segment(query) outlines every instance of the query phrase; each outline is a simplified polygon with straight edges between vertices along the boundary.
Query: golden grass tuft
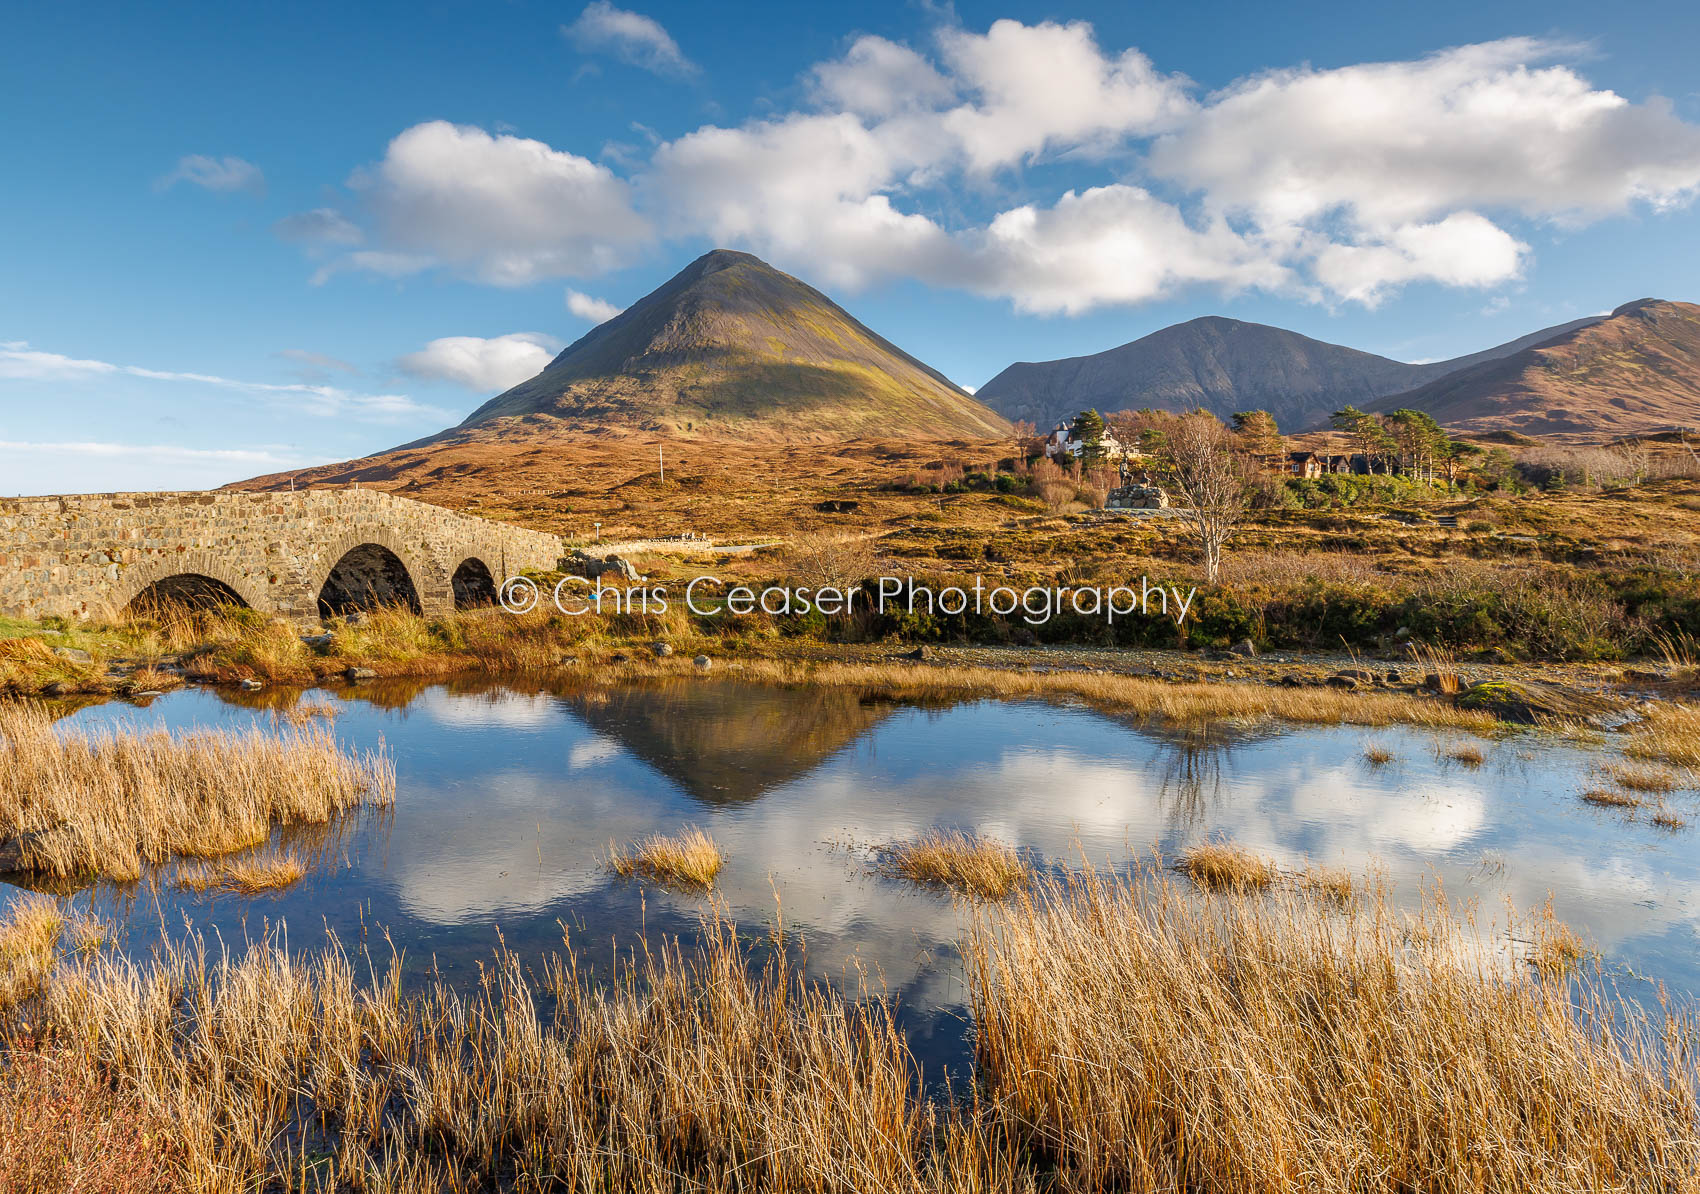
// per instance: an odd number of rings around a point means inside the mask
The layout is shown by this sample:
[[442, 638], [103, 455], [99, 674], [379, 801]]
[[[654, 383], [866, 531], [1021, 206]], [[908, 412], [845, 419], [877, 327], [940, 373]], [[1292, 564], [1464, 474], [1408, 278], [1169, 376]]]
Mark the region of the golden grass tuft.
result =
[[1661, 701], [1653, 703], [1646, 711], [1646, 727], [1632, 735], [1624, 748], [1626, 754], [1639, 759], [1692, 769], [1700, 768], [1700, 706]]
[[1585, 802], [1599, 807], [1622, 808], [1639, 808], [1646, 802], [1636, 794], [1608, 789], [1592, 789], [1581, 793], [1581, 799]]
[[264, 843], [274, 826], [326, 823], [365, 804], [389, 804], [394, 798], [394, 767], [383, 753], [355, 756], [343, 750], [328, 730], [315, 726], [286, 733], [206, 731], [173, 735], [163, 730], [105, 730], [88, 735], [61, 734], [38, 705], [0, 705], [0, 843], [19, 843], [21, 869], [42, 876], [138, 879], [146, 866], [178, 857], [214, 858]]
[[1667, 793], [1681, 786], [1679, 778], [1669, 770], [1657, 767], [1619, 764], [1609, 764], [1600, 769], [1622, 788], [1641, 793]]
[[1262, 890], [1271, 886], [1278, 877], [1278, 871], [1273, 862], [1233, 843], [1222, 841], [1212, 841], [1189, 847], [1181, 856], [1179, 869], [1203, 889], [1215, 891], [1245, 892]]
[[1485, 761], [1485, 753], [1480, 747], [1473, 744], [1463, 744], [1450, 747], [1444, 751], [1444, 757], [1469, 768], [1476, 768], [1482, 766]]
[[918, 883], [942, 886], [987, 900], [1001, 900], [1032, 880], [1033, 872], [1014, 848], [1002, 842], [956, 831], [931, 830], [913, 840], [894, 844], [882, 850], [881, 873]]
[[1586, 943], [1576, 931], [1554, 917], [1549, 903], [1543, 915], [1535, 921], [1529, 952], [1529, 963], [1542, 975], [1549, 978], [1562, 976], [1575, 969], [1587, 955]]
[[1339, 907], [1345, 907], [1352, 902], [1358, 891], [1358, 885], [1351, 873], [1345, 869], [1307, 865], [1305, 869], [1296, 876], [1296, 882], [1300, 888], [1322, 898]]
[[1372, 744], [1365, 749], [1363, 758], [1372, 767], [1386, 766], [1394, 761], [1396, 755], [1388, 748], [1378, 744]]
[[1652, 816], [1651, 820], [1654, 825], [1662, 829], [1673, 832], [1685, 829], [1689, 823], [1686, 818], [1668, 809], [1662, 809]]
[[173, 878], [176, 885], [189, 891], [202, 892], [215, 888], [245, 895], [253, 895], [286, 888], [300, 881], [309, 869], [306, 860], [299, 854], [290, 850], [238, 858], [231, 858], [185, 867]]
[[708, 889], [723, 867], [724, 857], [718, 846], [706, 832], [697, 827], [690, 827], [675, 835], [655, 835], [634, 843], [627, 852], [616, 849], [610, 851], [610, 863], [617, 874], [625, 877], [643, 876], [663, 885], [689, 889]]

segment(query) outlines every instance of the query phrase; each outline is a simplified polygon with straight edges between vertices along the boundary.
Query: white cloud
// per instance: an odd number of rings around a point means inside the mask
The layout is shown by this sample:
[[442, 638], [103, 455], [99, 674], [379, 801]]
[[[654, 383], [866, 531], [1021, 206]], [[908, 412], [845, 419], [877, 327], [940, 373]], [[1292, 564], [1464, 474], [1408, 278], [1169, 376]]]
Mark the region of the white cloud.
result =
[[609, 320], [622, 313], [623, 309], [607, 301], [569, 288], [565, 293], [565, 304], [572, 315], [595, 324], [600, 324]]
[[383, 160], [370, 170], [359, 172], [350, 184], [366, 198], [382, 231], [385, 249], [356, 252], [335, 268], [358, 268], [401, 277], [440, 264], [489, 284], [522, 285], [546, 277], [598, 274], [620, 263], [629, 248], [649, 240], [650, 228], [631, 206], [628, 186], [608, 168], [533, 140], [435, 121], [408, 128], [391, 142]]
[[205, 449], [174, 445], [148, 445], [93, 441], [34, 442], [0, 440], [0, 452], [111, 458], [140, 458], [159, 463], [207, 463], [279, 468], [300, 467], [300, 458], [281, 454], [279, 449]]
[[173, 171], [159, 180], [158, 189], [168, 189], [179, 182], [187, 182], [211, 191], [227, 193], [241, 191], [256, 195], [264, 195], [266, 187], [263, 172], [255, 165], [239, 157], [229, 156], [218, 158], [195, 154], [182, 157]]
[[322, 207], [290, 215], [273, 224], [273, 231], [282, 239], [311, 246], [349, 246], [359, 244], [365, 239], [361, 229], [332, 208]]
[[159, 370], [138, 366], [117, 364], [30, 349], [26, 341], [0, 342], [0, 379], [36, 381], [74, 381], [106, 376], [125, 376], [157, 381], [211, 386], [288, 402], [297, 412], [324, 417], [347, 416], [378, 421], [450, 417], [449, 412], [417, 402], [402, 394], [365, 394], [321, 384], [249, 382], [205, 373]]
[[451, 381], [477, 392], [501, 391], [532, 377], [544, 369], [561, 346], [560, 342], [542, 333], [513, 333], [491, 338], [462, 336], [434, 339], [421, 350], [399, 358], [399, 367], [410, 375], [422, 379]]
[[[1521, 276], [1539, 223], [1581, 223], [1645, 206], [1662, 210], [1689, 202], [1700, 187], [1700, 132], [1656, 98], [1640, 103], [1592, 86], [1572, 64], [1576, 47], [1525, 38], [1461, 47], [1411, 61], [1265, 72], [1201, 97], [1183, 76], [1164, 73], [1137, 49], [1102, 48], [1089, 24], [999, 20], [983, 33], [945, 28], [930, 53], [868, 35], [806, 74], [812, 106], [727, 127], [707, 126], [618, 159], [625, 174], [539, 142], [436, 122], [403, 131], [377, 166], [352, 180], [372, 208], [375, 243], [321, 267], [315, 281], [352, 267], [401, 278], [437, 266], [501, 286], [608, 270], [662, 234], [752, 249], [829, 288], [853, 289], [898, 278], [1007, 298], [1022, 311], [1072, 313], [1157, 299], [1189, 287], [1280, 292], [1316, 301], [1375, 304], [1407, 284], [1489, 288]], [[647, 18], [593, 3], [573, 28], [626, 46], [659, 45], [666, 32]]]
[[1105, 153], [1122, 145], [1126, 136], [1149, 134], [1170, 126], [1191, 108], [1184, 76], [1159, 74], [1146, 56], [1132, 48], [1112, 58], [1100, 51], [1088, 22], [1025, 24], [1006, 19], [995, 22], [984, 36], [952, 28], [940, 35], [941, 52], [961, 85], [979, 95], [979, 102], [960, 106], [945, 114], [944, 126], [959, 146], [971, 171], [983, 172], [1020, 162], [1054, 147]]
[[855, 41], [842, 59], [816, 65], [812, 72], [817, 99], [829, 108], [871, 117], [886, 117], [909, 108], [933, 108], [949, 102], [955, 95], [954, 85], [913, 49], [869, 34]]
[[1427, 280], [1457, 287], [1486, 287], [1516, 276], [1528, 247], [1477, 213], [1461, 212], [1429, 224], [1403, 224], [1388, 231], [1379, 242], [1365, 245], [1335, 243], [1324, 246], [1315, 254], [1315, 275], [1332, 295], [1374, 306], [1388, 290], [1410, 281]]
[[697, 66], [686, 58], [673, 38], [659, 22], [642, 14], [617, 8], [606, 0], [593, 0], [573, 23], [562, 28], [562, 32], [582, 51], [588, 53], [606, 52], [627, 63], [660, 75], [691, 76], [697, 73]]

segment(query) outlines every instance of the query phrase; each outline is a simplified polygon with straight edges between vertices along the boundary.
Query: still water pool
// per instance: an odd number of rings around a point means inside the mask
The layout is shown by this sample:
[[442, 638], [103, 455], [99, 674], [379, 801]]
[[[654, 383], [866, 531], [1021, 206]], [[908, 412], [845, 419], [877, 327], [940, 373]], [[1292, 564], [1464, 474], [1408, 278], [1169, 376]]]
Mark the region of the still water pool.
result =
[[[694, 679], [592, 690], [481, 682], [234, 696], [198, 688], [158, 698], [145, 710], [115, 703], [74, 712], [65, 727], [271, 725], [279, 702], [336, 703], [335, 734], [352, 748], [387, 747], [399, 773], [394, 811], [362, 816], [323, 851], [322, 864], [293, 889], [258, 897], [186, 893], [166, 883], [79, 893], [76, 899], [126, 923], [125, 947], [138, 954], [188, 926], [233, 945], [285, 922], [292, 949], [319, 945], [327, 928], [349, 944], [387, 939], [404, 953], [409, 971], [469, 982], [501, 938], [524, 955], [559, 948], [563, 926], [593, 966], [647, 934], [690, 933], [708, 901], [615, 877], [607, 865], [610, 844], [693, 825], [708, 829], [728, 856], [714, 896], [745, 931], [762, 934], [779, 920], [800, 939], [815, 977], [852, 983], [858, 968], [878, 975], [897, 1000], [919, 1057], [956, 1068], [966, 1060], [964, 990], [953, 945], [971, 915], [946, 896], [875, 875], [871, 850], [938, 825], [996, 836], [1049, 861], [1125, 862], [1224, 836], [1283, 862], [1380, 868], [1408, 899], [1437, 878], [1454, 901], [1478, 901], [1485, 916], [1546, 903], [1597, 946], [1628, 992], [1662, 980], [1676, 996], [1700, 994], [1700, 862], [1693, 836], [1580, 802], [1611, 749], [1528, 732], [1491, 740], [1418, 729], [1303, 728], [1169, 732], [1074, 706], [981, 701], [929, 708], [860, 702], [853, 693]], [[1480, 747], [1486, 761], [1474, 767], [1448, 756], [1465, 743]], [[1393, 762], [1376, 767], [1364, 759], [1371, 744], [1391, 751]], [[1679, 793], [1673, 803], [1692, 815], [1695, 797]], [[17, 891], [0, 883], [0, 905]]]

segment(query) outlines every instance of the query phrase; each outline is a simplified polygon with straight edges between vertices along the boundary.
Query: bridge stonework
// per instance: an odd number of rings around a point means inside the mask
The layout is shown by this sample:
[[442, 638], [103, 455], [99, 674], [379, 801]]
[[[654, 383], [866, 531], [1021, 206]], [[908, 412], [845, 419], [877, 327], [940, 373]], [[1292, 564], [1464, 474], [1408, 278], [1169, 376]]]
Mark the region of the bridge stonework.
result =
[[0, 617], [102, 619], [115, 617], [148, 586], [180, 576], [207, 577], [233, 590], [249, 607], [302, 622], [316, 621], [325, 582], [346, 554], [369, 543], [392, 552], [405, 568], [423, 612], [434, 615], [455, 608], [452, 576], [466, 560], [480, 560], [496, 584], [526, 568], [554, 568], [562, 551], [559, 537], [466, 515], [375, 490], [305, 490], [293, 492], [161, 492], [0, 499]]

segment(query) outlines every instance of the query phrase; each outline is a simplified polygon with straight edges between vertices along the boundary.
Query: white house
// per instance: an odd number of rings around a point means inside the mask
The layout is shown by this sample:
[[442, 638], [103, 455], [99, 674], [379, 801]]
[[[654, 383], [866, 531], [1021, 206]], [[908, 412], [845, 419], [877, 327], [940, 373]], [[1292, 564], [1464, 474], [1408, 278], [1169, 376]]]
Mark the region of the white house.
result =
[[[1044, 449], [1046, 456], [1054, 459], [1066, 454], [1077, 459], [1083, 455], [1086, 443], [1073, 437], [1071, 424], [1059, 422], [1045, 438]], [[1107, 459], [1117, 460], [1140, 455], [1139, 451], [1128, 449], [1106, 428], [1101, 441]]]

